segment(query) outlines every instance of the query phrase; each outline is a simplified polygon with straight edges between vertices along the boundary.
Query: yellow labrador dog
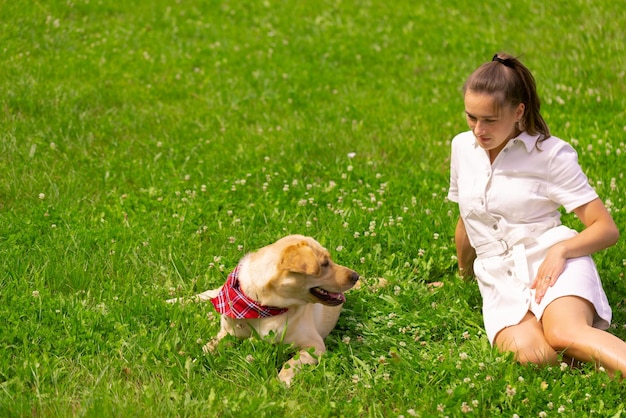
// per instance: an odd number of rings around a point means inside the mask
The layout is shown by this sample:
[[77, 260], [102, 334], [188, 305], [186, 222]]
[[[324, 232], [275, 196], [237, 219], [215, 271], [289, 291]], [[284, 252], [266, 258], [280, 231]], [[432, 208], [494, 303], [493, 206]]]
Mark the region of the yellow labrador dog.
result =
[[[203, 347], [206, 352], [213, 351], [219, 341], [228, 334], [241, 338], [247, 338], [256, 333], [263, 337], [274, 331], [275, 341], [297, 346], [301, 350], [298, 355], [286, 362], [279, 373], [279, 379], [288, 386], [302, 364], [317, 364], [317, 357], [326, 351], [324, 340], [336, 325], [345, 297], [343, 293], [353, 287], [359, 279], [359, 274], [348, 268], [334, 263], [329, 254], [314, 238], [299, 235], [289, 235], [242, 258], [238, 266], [229, 276], [225, 284], [217, 289], [205, 291], [193, 297], [197, 301], [210, 300], [221, 316], [221, 328], [218, 334]], [[167, 302], [175, 302], [181, 299], [171, 299]]]

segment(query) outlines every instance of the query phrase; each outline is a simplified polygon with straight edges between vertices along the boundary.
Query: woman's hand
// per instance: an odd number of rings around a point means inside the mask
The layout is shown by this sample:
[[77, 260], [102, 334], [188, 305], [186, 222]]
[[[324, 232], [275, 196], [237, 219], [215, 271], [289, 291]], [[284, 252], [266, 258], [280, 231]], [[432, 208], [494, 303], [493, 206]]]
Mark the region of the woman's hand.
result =
[[561, 243], [557, 243], [548, 250], [546, 257], [539, 267], [537, 274], [530, 287], [531, 289], [535, 289], [535, 302], [540, 303], [547, 291], [549, 287], [553, 286], [559, 278], [565, 267], [567, 259], [565, 256], [565, 247]]
[[531, 289], [536, 289], [535, 301], [539, 304], [549, 287], [554, 285], [563, 271], [568, 258], [573, 258], [590, 255], [615, 244], [619, 237], [619, 232], [610, 214], [600, 199], [596, 198], [592, 201], [575, 209], [574, 212], [584, 225], [585, 229], [575, 236], [569, 239], [556, 244], [548, 250], [546, 257], [540, 266], [536, 277], [531, 285]]

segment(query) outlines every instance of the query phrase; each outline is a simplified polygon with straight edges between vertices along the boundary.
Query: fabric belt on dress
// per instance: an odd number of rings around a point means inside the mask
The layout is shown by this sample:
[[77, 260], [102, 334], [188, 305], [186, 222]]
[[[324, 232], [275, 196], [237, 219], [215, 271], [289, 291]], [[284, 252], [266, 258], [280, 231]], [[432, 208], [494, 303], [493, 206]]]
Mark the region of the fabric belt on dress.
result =
[[479, 245], [475, 247], [477, 258], [484, 258], [502, 255], [510, 253], [514, 263], [514, 268], [516, 276], [521, 280], [527, 280], [530, 282], [533, 278], [529, 276], [528, 262], [526, 252], [528, 247], [540, 242], [542, 246], [550, 247], [558, 242], [572, 237], [576, 232], [562, 225], [556, 227], [552, 226], [548, 226], [542, 231], [537, 228], [532, 229], [522, 228], [518, 229], [512, 233], [508, 240], [499, 239]]
[[477, 257], [483, 258], [505, 254], [507, 251], [511, 250], [518, 245], [529, 245], [536, 242], [535, 236], [538, 236], [535, 228], [531, 229], [527, 228], [518, 228], [506, 238], [509, 238], [507, 240], [501, 239], [496, 240], [479, 245], [475, 247]]
[[499, 240], [484, 244], [475, 249], [478, 258], [483, 258], [505, 254], [510, 251], [513, 259], [515, 274], [518, 279], [525, 281], [533, 279], [529, 275], [528, 265], [526, 257], [526, 247], [524, 243], [518, 243], [511, 246], [504, 240]]
[[499, 255], [506, 253], [509, 249], [509, 245], [506, 241], [501, 239], [501, 240], [494, 241], [486, 243], [475, 248], [476, 253], [477, 257], [482, 258], [494, 256]]

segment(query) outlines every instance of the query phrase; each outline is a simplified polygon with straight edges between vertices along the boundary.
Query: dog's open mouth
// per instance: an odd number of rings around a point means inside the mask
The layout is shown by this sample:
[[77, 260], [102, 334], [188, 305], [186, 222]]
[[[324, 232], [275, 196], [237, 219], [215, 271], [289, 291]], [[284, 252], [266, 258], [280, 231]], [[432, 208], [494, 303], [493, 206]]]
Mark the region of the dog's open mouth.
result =
[[339, 305], [345, 302], [346, 299], [343, 293], [335, 293], [329, 292], [319, 287], [314, 288], [310, 289], [310, 293], [327, 305]]

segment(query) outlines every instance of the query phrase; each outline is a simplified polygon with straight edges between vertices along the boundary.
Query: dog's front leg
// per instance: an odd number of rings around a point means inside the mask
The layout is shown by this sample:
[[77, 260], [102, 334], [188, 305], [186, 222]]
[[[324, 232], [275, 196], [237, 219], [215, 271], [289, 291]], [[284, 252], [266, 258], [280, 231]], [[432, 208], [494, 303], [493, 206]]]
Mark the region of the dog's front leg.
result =
[[240, 338], [244, 338], [250, 335], [249, 328], [244, 326], [245, 322], [233, 319], [223, 315], [220, 318], [220, 329], [217, 335], [208, 341], [202, 348], [205, 353], [213, 353], [217, 347], [218, 343], [229, 334]]
[[214, 353], [220, 340], [224, 338], [224, 337], [229, 334], [226, 332], [220, 331], [217, 335], [207, 342], [202, 348], [203, 352], [206, 353]]
[[314, 365], [318, 363], [318, 359], [326, 350], [324, 343], [321, 341], [314, 345], [309, 345], [301, 349], [298, 354], [285, 363], [278, 375], [279, 378], [288, 388], [291, 384], [291, 382], [296, 373], [300, 370], [302, 366], [307, 364]]

